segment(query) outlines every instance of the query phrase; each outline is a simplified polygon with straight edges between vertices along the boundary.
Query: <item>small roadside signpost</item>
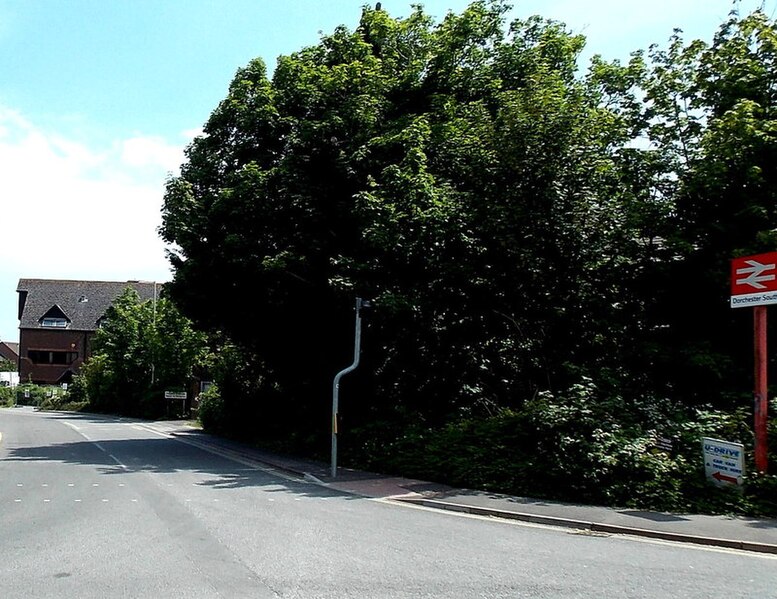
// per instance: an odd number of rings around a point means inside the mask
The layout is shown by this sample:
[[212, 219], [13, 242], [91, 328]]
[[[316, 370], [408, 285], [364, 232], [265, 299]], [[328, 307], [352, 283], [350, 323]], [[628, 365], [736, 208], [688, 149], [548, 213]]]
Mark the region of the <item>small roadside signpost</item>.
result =
[[731, 262], [731, 293], [730, 302], [731, 308], [752, 307], [754, 318], [754, 419], [755, 441], [755, 469], [766, 473], [768, 464], [767, 435], [767, 315], [766, 310], [768, 305], [777, 303], [777, 251], [734, 259]]
[[706, 479], [719, 486], [733, 486], [741, 489], [744, 473], [744, 445], [710, 438], [702, 438], [702, 446]]
[[165, 391], [164, 394], [166, 400], [182, 400], [182, 416], [186, 411], [186, 405], [187, 393], [184, 391]]

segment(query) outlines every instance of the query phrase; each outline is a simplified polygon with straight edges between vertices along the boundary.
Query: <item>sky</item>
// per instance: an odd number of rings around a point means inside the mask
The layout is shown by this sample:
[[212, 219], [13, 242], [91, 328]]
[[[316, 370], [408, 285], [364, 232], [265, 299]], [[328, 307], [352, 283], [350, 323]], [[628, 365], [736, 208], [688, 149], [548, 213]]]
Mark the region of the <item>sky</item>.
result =
[[[260, 56], [272, 72], [277, 58], [316, 43], [340, 24], [353, 30], [365, 0], [17, 0], [0, 0], [0, 341], [18, 341], [17, 284], [20, 278], [169, 281], [172, 275], [158, 231], [165, 179], [178, 172], [186, 145], [196, 135], [226, 92], [235, 71]], [[773, 18], [777, 12], [777, 0], [529, 0], [514, 2], [510, 17], [524, 18], [536, 14], [564, 22], [572, 32], [584, 34], [588, 40], [582, 61], [600, 53], [604, 58], [626, 60], [631, 51], [665, 44], [675, 27], [683, 30], [683, 38], [708, 40], [735, 5], [743, 15], [760, 6]], [[437, 21], [450, 11], [461, 12], [470, 0], [417, 0]], [[411, 11], [410, 0], [382, 0], [382, 8], [397, 18]]]

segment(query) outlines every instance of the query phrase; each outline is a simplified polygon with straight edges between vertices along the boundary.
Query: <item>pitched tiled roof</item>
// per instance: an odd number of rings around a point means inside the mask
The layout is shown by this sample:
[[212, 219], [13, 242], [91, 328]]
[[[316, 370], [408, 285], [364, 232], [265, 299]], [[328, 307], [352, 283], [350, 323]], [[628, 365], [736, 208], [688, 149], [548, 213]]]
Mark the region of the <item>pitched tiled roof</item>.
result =
[[143, 301], [158, 297], [162, 285], [158, 283], [133, 281], [120, 282], [30, 279], [20, 279], [17, 289], [19, 293], [20, 329], [41, 328], [41, 320], [55, 305], [66, 316], [69, 322], [66, 329], [91, 331], [96, 329], [98, 321], [116, 298], [129, 286], [136, 290]]
[[19, 344], [14, 342], [4, 342], [0, 341], [0, 358], [15, 362], [18, 358]]

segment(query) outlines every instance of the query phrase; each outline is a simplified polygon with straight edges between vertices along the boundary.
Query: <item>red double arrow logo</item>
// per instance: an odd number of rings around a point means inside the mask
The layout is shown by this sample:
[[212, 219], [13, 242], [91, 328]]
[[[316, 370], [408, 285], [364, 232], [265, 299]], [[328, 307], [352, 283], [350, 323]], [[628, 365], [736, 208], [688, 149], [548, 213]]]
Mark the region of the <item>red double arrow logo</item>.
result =
[[777, 252], [766, 253], [734, 259], [731, 263], [731, 296], [755, 293], [761, 291], [777, 291]]

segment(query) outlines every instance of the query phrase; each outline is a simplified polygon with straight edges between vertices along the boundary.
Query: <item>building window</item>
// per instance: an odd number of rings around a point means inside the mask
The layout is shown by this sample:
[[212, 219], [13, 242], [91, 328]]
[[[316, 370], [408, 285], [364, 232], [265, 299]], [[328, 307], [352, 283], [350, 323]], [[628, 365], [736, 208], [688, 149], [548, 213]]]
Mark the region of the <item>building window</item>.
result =
[[28, 350], [28, 358], [35, 364], [68, 365], [73, 363], [78, 357], [78, 352], [56, 351], [34, 350]]
[[46, 327], [52, 327], [63, 328], [67, 327], [68, 322], [66, 318], [52, 317], [46, 317], [41, 320], [41, 326]]

